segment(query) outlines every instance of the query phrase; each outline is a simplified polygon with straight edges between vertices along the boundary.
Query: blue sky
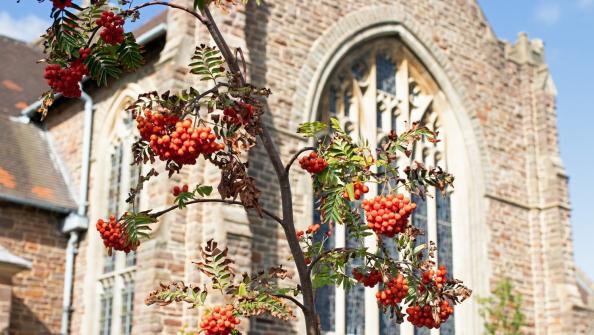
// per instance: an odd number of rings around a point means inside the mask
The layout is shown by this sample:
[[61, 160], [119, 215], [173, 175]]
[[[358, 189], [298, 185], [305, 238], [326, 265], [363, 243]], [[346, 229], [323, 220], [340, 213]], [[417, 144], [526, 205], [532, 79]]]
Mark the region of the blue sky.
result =
[[[575, 255], [578, 265], [594, 279], [594, 206], [591, 202], [594, 198], [594, 145], [590, 144], [588, 136], [592, 131], [594, 124], [594, 105], [590, 98], [594, 97], [594, 0], [479, 0], [487, 18], [499, 38], [514, 42], [519, 31], [527, 32], [530, 38], [539, 38], [545, 41], [547, 57], [559, 94], [558, 99], [558, 118], [562, 158], [570, 177], [570, 190], [572, 209], [572, 220]], [[18, 4], [13, 0], [1, 0], [0, 13], [0, 34], [8, 35], [17, 39], [31, 40], [40, 34], [49, 22], [50, 0], [40, 4], [35, 0], [23, 0]], [[154, 10], [147, 15], [154, 15]]]

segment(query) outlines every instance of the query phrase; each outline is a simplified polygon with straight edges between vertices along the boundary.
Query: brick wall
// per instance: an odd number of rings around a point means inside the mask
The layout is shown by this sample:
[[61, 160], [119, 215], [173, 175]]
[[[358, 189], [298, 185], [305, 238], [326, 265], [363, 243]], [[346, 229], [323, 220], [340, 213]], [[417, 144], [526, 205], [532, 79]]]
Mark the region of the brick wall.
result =
[[48, 212], [6, 203], [0, 203], [0, 244], [12, 253], [32, 262], [32, 268], [16, 274], [13, 279], [10, 320], [10, 334], [18, 335], [47, 334], [58, 334], [60, 329], [65, 255], [65, 250], [67, 239], [60, 231], [61, 218]]

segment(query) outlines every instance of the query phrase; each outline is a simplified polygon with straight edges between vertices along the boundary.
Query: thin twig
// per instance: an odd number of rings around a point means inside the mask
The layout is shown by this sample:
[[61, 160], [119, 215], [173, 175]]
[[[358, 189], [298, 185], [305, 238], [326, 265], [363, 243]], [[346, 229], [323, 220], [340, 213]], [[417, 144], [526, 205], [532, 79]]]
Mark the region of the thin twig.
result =
[[165, 6], [184, 11], [192, 15], [198, 19], [201, 23], [206, 24], [207, 22], [199, 13], [189, 8], [172, 3], [167, 2], [163, 1], [150, 1], [152, 2], [147, 2], [136, 6], [130, 9], [123, 12], [124, 15], [128, 15], [128, 14], [138, 10], [145, 7], [158, 5]]
[[291, 301], [304, 311], [308, 310], [307, 309], [307, 307], [305, 306], [299, 301], [295, 298], [287, 295], [279, 294], [273, 294], [271, 295], [279, 298], [283, 298]]
[[323, 258], [329, 254], [334, 253], [342, 252], [347, 251], [351, 251], [355, 249], [339, 248], [333, 248], [335, 249], [330, 249], [325, 251], [312, 260], [308, 267], [308, 273], [310, 274], [316, 263], [317, 263]]
[[[244, 205], [239, 201], [220, 199], [197, 199], [186, 202], [185, 205], [200, 203], [223, 203], [233, 205]], [[177, 204], [160, 211], [150, 214], [152, 217], [156, 218], [165, 214], [178, 208]], [[282, 225], [283, 223], [282, 219], [265, 209], [262, 209], [262, 212]]]
[[294, 155], [286, 166], [285, 169], [286, 173], [288, 174], [292, 165], [301, 153], [308, 151], [314, 151], [317, 149], [314, 147], [307, 147], [303, 148], [294, 154]]

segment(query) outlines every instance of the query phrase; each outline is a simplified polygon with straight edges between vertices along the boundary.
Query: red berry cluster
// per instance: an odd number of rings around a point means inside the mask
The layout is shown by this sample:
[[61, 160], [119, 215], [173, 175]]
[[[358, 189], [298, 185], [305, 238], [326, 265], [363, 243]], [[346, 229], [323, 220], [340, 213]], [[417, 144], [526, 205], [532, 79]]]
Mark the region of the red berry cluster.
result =
[[408, 283], [406, 279], [400, 274], [385, 285], [384, 289], [376, 293], [376, 298], [379, 303], [384, 306], [394, 306], [402, 301], [406, 296], [408, 292]]
[[67, 7], [71, 7], [73, 5], [72, 0], [52, 0], [53, 6], [53, 8], [57, 8], [62, 10]]
[[122, 43], [124, 39], [124, 31], [123, 27], [124, 23], [124, 18], [110, 11], [104, 11], [101, 15], [101, 17], [96, 20], [96, 24], [104, 28], [101, 31], [100, 36], [103, 41], [108, 44], [116, 45]]
[[180, 193], [184, 192], [188, 192], [189, 188], [187, 184], [184, 184], [181, 188], [178, 186], [174, 186], [172, 190], [172, 194], [177, 197]]
[[442, 323], [446, 322], [450, 315], [452, 315], [454, 311], [453, 307], [449, 304], [447, 300], [442, 300], [439, 305], [439, 321], [433, 318], [433, 313], [432, 309], [428, 304], [422, 307], [418, 305], [412, 305], [408, 307], [406, 311], [408, 315], [407, 320], [417, 327], [439, 328]]
[[378, 196], [370, 200], [364, 200], [362, 205], [365, 212], [368, 227], [372, 229], [377, 234], [381, 234], [392, 237], [401, 232], [406, 228], [408, 218], [416, 207], [416, 204], [411, 203], [410, 199], [406, 198], [401, 194], [396, 195]]
[[318, 156], [317, 153], [312, 151], [309, 155], [302, 157], [299, 161], [301, 168], [313, 174], [317, 174], [321, 172], [326, 169], [328, 165], [327, 161], [323, 158]]
[[[354, 184], [354, 194], [355, 200], [360, 200], [363, 195], [369, 192], [369, 187], [360, 182], [358, 182]], [[343, 193], [343, 198], [347, 200], [350, 200], [349, 194], [346, 190]]]
[[230, 124], [237, 125], [247, 125], [255, 113], [255, 109], [253, 105], [241, 102], [237, 105], [228, 107], [223, 110], [223, 121]]
[[81, 49], [79, 52], [81, 57], [69, 63], [68, 67], [64, 68], [58, 64], [50, 64], [45, 68], [44, 77], [47, 81], [48, 85], [57, 93], [62, 93], [65, 97], [69, 97], [73, 98], [80, 97], [81, 92], [79, 84], [82, 79], [88, 72], [86, 67], [83, 63], [83, 60], [87, 58], [90, 53], [90, 49]]
[[[437, 271], [431, 270], [429, 270], [423, 273], [422, 282], [423, 284], [427, 285], [433, 282], [438, 289], [442, 289], [444, 284], [445, 284], [447, 279], [446, 280], [447, 271], [446, 267], [442, 264]], [[422, 286], [419, 287], [422, 289]]]
[[171, 160], [179, 164], [195, 164], [197, 157], [201, 154], [207, 155], [223, 149], [224, 145], [216, 142], [217, 136], [212, 132], [211, 128], [200, 126], [196, 128], [192, 127], [192, 122], [189, 118], [182, 121], [176, 116], [165, 113], [157, 112], [153, 114], [150, 110], [146, 109], [143, 116], [141, 115], [137, 116], [138, 128], [143, 139], [149, 142], [152, 150], [158, 155], [161, 160]]
[[104, 221], [103, 219], [99, 219], [96, 224], [96, 228], [99, 232], [103, 240], [104, 244], [109, 250], [113, 249], [121, 251], [128, 253], [131, 251], [136, 250], [137, 245], [132, 245], [128, 243], [127, 238], [127, 234], [122, 224], [116, 220], [115, 216], [109, 216], [109, 222]]
[[378, 284], [382, 280], [382, 276], [381, 272], [375, 269], [373, 269], [367, 274], [361, 273], [358, 269], [354, 269], [353, 268], [352, 273], [354, 277], [357, 281], [362, 283], [365, 287], [373, 287]]
[[228, 305], [225, 307], [215, 307], [210, 314], [203, 316], [200, 326], [205, 335], [228, 335], [232, 333], [235, 328], [241, 321], [232, 314], [234, 314], [233, 305]]

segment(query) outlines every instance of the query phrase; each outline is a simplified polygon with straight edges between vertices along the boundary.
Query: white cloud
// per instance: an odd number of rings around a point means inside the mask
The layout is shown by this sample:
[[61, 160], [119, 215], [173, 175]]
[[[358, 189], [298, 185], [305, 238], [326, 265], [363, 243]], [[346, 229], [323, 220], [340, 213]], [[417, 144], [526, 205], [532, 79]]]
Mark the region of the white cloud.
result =
[[[553, 25], [559, 21], [561, 16], [561, 10], [559, 5], [555, 3], [546, 3], [538, 6], [535, 11], [535, 16], [536, 20], [547, 25]], [[591, 0], [584, 0], [589, 1]]]
[[578, 0], [578, 6], [582, 8], [588, 8], [594, 5], [594, 0]]
[[0, 14], [0, 35], [4, 35], [16, 39], [29, 42], [39, 37], [49, 26], [51, 22], [34, 15], [30, 15], [20, 18], [15, 18], [3, 10]]

